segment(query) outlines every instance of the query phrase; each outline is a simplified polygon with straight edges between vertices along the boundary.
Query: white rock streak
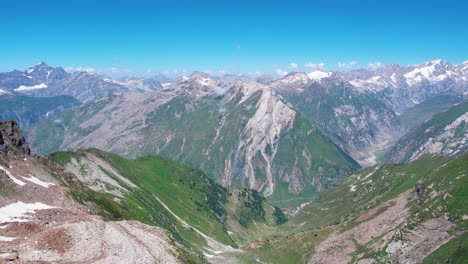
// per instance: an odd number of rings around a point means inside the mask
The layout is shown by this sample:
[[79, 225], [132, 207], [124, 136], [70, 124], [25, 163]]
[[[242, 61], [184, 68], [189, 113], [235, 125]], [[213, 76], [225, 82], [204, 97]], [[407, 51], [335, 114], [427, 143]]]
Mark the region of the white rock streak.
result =
[[[280, 137], [281, 132], [286, 129], [292, 128], [296, 112], [287, 106], [273, 91], [266, 89], [263, 93], [256, 106], [256, 111], [254, 115], [248, 122], [244, 131], [241, 136], [241, 141], [238, 150], [244, 149], [245, 155], [245, 165], [243, 169], [244, 173], [249, 180], [250, 187], [260, 190], [266, 187], [264, 194], [267, 196], [272, 194], [274, 190], [274, 181], [272, 171], [273, 160], [278, 149], [277, 141]], [[265, 182], [261, 183], [257, 183], [255, 177], [254, 158], [259, 151], [266, 163], [266, 174], [267, 178]], [[266, 153], [267, 144], [271, 150], [271, 153]]]

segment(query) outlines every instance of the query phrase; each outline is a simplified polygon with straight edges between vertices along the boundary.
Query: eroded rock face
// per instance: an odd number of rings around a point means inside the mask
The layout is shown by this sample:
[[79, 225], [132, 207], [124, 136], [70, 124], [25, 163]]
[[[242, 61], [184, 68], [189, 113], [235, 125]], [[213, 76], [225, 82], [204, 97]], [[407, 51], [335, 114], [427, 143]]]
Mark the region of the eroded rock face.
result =
[[23, 153], [29, 155], [31, 154], [31, 149], [30, 151], [29, 145], [24, 137], [20, 128], [17, 122], [13, 120], [8, 121], [0, 122], [0, 152], [7, 154], [14, 149], [18, 149]]

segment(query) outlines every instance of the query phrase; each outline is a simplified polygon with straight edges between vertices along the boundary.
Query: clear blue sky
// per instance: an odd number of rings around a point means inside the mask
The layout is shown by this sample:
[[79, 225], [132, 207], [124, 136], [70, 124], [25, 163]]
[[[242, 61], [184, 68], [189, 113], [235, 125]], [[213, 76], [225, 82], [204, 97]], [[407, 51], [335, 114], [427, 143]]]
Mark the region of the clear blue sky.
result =
[[254, 71], [273, 72], [278, 69], [289, 71], [295, 69], [289, 64], [297, 63], [297, 70], [306, 70], [305, 63], [325, 63], [325, 69], [336, 70], [340, 61], [345, 68], [352, 61], [356, 61], [358, 66], [365, 67], [370, 62], [413, 64], [439, 58], [458, 63], [468, 59], [468, 5], [461, 1], [332, 1], [218, 1], [143, 1], [139, 0], [113, 1], [64, 0], [60, 1], [37, 0], [5, 1], [0, 4], [0, 71], [26, 68], [40, 61], [45, 61], [52, 66], [75, 67], [91, 67], [98, 71], [131, 71], [136, 74], [151, 70], [152, 73], [176, 70], [224, 71], [245, 73]]

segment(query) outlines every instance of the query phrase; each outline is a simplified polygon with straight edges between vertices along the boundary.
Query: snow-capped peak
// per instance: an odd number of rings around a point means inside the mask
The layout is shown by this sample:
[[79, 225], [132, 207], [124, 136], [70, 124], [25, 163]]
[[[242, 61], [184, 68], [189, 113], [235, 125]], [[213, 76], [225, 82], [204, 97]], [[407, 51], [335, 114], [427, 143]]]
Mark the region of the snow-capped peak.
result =
[[199, 73], [197, 72], [188, 77], [184, 76], [182, 78], [183, 80], [181, 81], [193, 84], [196, 84], [194, 83], [204, 86], [213, 86], [217, 85], [217, 82], [201, 73]]
[[283, 83], [284, 84], [295, 84], [299, 83], [304, 84], [308, 83], [311, 80], [306, 73], [302, 72], [292, 72], [288, 74], [281, 79], [279, 81]]
[[426, 80], [432, 83], [436, 82], [441, 81], [447, 78], [456, 76], [456, 73], [452, 70], [453, 66], [445, 61], [439, 59], [437, 60], [429, 61], [416, 67], [403, 75], [406, 79], [407, 84], [411, 86]]

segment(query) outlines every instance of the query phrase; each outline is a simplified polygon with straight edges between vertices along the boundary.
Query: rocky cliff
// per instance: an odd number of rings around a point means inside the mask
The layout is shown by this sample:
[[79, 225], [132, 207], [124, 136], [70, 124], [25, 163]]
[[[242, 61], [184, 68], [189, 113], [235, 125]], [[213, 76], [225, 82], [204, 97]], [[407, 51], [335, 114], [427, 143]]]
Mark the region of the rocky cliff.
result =
[[12, 120], [0, 122], [0, 152], [7, 154], [11, 152], [17, 152], [18, 150], [22, 153], [29, 155], [32, 154], [28, 143], [24, 137], [23, 134], [16, 121]]

